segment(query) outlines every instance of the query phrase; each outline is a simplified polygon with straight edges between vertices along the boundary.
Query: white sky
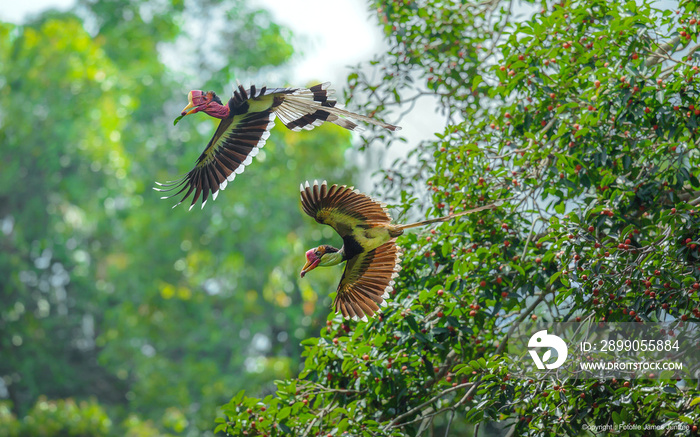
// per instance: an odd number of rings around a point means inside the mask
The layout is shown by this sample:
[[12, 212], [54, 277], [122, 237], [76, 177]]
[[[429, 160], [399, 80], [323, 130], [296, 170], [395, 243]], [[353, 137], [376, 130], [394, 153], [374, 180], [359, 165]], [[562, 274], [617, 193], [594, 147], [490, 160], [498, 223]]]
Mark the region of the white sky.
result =
[[75, 4], [75, 0], [26, 0], [22, 2], [17, 1], [5, 0], [0, 8], [0, 20], [16, 23], [24, 22], [25, 18], [49, 8], [55, 8], [63, 10], [70, 8], [71, 6]]

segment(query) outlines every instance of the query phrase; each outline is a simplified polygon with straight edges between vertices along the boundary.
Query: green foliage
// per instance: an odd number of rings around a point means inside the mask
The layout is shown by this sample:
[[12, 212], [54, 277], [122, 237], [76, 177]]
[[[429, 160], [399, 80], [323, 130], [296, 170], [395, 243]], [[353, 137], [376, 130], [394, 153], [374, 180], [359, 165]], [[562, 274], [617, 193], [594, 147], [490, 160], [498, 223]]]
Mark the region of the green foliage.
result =
[[372, 2], [391, 48], [368, 71], [358, 70], [349, 76], [352, 95], [371, 96], [364, 109], [406, 111], [422, 96], [432, 95], [447, 118], [445, 129], [384, 172], [384, 197], [410, 211], [423, 204], [428, 216], [437, 216], [508, 198], [500, 208], [440, 225], [435, 229], [400, 237], [405, 253], [395, 294], [381, 317], [357, 324], [330, 317], [319, 337], [304, 341], [305, 366], [298, 378], [278, 381], [276, 396], [259, 399], [240, 393], [224, 406], [218, 428], [234, 435], [446, 435], [463, 435], [474, 426], [491, 435], [586, 435], [590, 425], [665, 425], [649, 435], [694, 435], [700, 418], [692, 400], [699, 396], [694, 381], [639, 379], [633, 381], [521, 379], [509, 374], [505, 349], [509, 328], [538, 318], [550, 321], [698, 321], [700, 270], [699, 176], [698, 17], [696, 2], [681, 2], [678, 11], [662, 10], [648, 2], [569, 1], [525, 8], [516, 15], [510, 2], [490, 2], [475, 6], [451, 2], [398, 0]]
[[28, 412], [26, 417], [21, 421], [11, 414], [8, 403], [0, 403], [0, 421], [3, 431], [3, 435], [9, 437], [26, 435], [47, 437], [60, 436], [82, 437], [111, 435], [112, 423], [104, 410], [94, 402], [84, 402], [76, 403], [72, 399], [53, 401], [48, 401], [44, 398], [39, 398], [37, 402]]
[[[196, 75], [187, 79], [227, 95], [236, 76], [245, 84], [258, 69], [284, 64], [293, 53], [287, 30], [271, 21], [269, 15], [235, 0], [191, 4], [145, 0], [85, 1], [72, 13], [48, 13], [23, 26], [0, 23], [0, 293], [0, 396], [10, 398], [14, 416], [32, 418], [42, 411], [32, 407], [41, 394], [48, 399], [96, 399], [114, 421], [110, 432], [116, 435], [208, 434], [218, 406], [227, 400], [233, 387], [264, 393], [275, 378], [291, 377], [296, 371], [301, 350], [299, 341], [317, 331], [330, 303], [326, 293], [335, 277], [321, 275], [297, 285], [303, 244], [329, 236], [301, 227], [307, 220], [299, 209], [298, 184], [306, 179], [349, 180], [353, 171], [343, 166], [351, 135], [334, 125], [299, 134], [276, 127], [265, 148], [246, 172], [203, 211], [171, 208], [175, 200], [164, 201], [150, 188], [191, 168], [217, 126], [205, 115], [192, 116], [173, 128], [172, 121], [186, 103], [187, 88], [182, 88], [183, 71], [172, 71], [159, 60], [159, 50], [184, 47], [201, 36], [186, 32], [184, 22], [200, 30], [226, 16], [227, 36], [245, 35], [249, 43], [230, 46], [231, 41], [201, 45], [195, 53], [183, 52], [182, 63], [194, 60]], [[69, 405], [64, 400], [50, 405]]]

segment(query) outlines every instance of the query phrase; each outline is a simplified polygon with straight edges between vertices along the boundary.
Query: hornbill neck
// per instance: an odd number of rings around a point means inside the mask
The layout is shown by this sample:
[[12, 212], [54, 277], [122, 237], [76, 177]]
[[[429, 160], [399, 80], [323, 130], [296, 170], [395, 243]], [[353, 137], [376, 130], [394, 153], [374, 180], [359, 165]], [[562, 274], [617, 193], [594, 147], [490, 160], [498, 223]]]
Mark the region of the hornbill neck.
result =
[[223, 105], [215, 101], [212, 101], [203, 112], [215, 118], [222, 119], [228, 117], [230, 113], [230, 109], [228, 105]]
[[327, 252], [323, 257], [324, 259], [323, 266], [330, 266], [337, 265], [347, 260], [346, 254], [343, 246], [335, 252]]

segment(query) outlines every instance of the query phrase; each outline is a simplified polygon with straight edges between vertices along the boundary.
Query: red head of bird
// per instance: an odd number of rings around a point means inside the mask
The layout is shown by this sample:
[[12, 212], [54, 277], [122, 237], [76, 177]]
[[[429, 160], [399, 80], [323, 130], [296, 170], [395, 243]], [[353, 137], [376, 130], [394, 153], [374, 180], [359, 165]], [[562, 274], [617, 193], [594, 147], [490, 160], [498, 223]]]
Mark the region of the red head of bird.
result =
[[175, 120], [175, 124], [184, 116], [200, 112], [204, 112], [213, 117], [222, 119], [228, 116], [230, 112], [228, 105], [224, 105], [218, 96], [212, 91], [204, 92], [200, 90], [191, 90], [188, 95], [188, 104], [182, 111], [180, 116]]
[[318, 266], [326, 266], [337, 265], [343, 261], [343, 253], [338, 249], [328, 245], [323, 245], [316, 248], [308, 250], [306, 253], [306, 263], [302, 269], [300, 275], [303, 279], [304, 275]]

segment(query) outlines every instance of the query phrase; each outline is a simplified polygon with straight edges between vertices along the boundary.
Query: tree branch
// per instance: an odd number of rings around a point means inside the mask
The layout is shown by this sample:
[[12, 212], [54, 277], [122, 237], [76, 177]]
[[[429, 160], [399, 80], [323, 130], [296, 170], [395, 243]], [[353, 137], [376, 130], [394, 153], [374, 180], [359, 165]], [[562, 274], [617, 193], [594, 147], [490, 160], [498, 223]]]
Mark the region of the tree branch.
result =
[[507, 341], [512, 335], [517, 328], [535, 309], [540, 303], [544, 301], [545, 297], [552, 292], [552, 287], [550, 283], [540, 294], [536, 300], [530, 304], [530, 305], [518, 318], [511, 326], [509, 330], [497, 348], [494, 354], [498, 355], [502, 353], [506, 346]]
[[649, 56], [645, 60], [645, 66], [650, 67], [662, 62], [664, 58], [660, 55], [666, 55], [666, 59], [670, 58], [670, 54], [673, 48], [680, 43], [680, 36], [675, 36], [670, 42], [662, 44]]

